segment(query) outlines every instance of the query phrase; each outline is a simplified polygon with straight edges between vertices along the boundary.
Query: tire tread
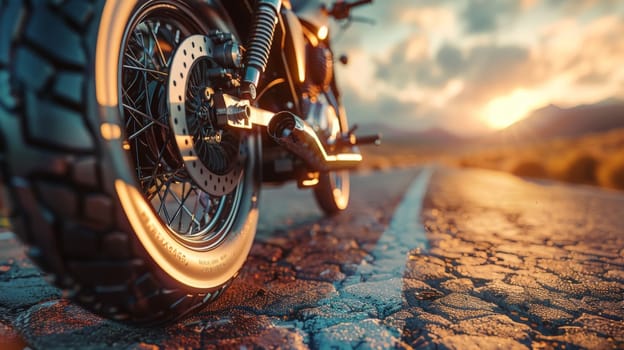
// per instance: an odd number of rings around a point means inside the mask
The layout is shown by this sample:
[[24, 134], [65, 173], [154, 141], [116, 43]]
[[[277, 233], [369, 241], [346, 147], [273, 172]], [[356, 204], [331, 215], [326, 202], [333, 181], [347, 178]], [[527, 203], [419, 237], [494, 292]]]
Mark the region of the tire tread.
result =
[[152, 324], [179, 318], [192, 310], [211, 302], [228, 286], [229, 282], [209, 293], [190, 293], [176, 289], [172, 281], [154, 272], [153, 262], [137, 244], [123, 219], [110, 188], [106, 188], [104, 179], [113, 178], [104, 165], [105, 160], [88, 111], [94, 110], [84, 106], [91, 60], [93, 41], [99, 20], [97, 14], [105, 1], [34, 1], [0, 1], [0, 138], [5, 146], [0, 151], [2, 177], [8, 185], [17, 212], [13, 221], [13, 230], [30, 248], [27, 255], [44, 270], [52, 274], [54, 282], [87, 309], [109, 318], [133, 323]]

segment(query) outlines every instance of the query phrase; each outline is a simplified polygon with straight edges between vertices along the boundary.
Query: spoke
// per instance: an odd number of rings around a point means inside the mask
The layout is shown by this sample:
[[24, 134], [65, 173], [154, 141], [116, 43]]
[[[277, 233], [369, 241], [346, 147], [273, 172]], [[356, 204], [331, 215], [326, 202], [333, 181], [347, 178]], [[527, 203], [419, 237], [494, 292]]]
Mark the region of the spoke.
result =
[[[130, 104], [126, 103], [125, 102], [124, 106], [129, 107], [130, 111], [133, 112], [138, 113], [142, 113], [138, 108], [131, 106], [136, 106], [140, 103], [136, 101], [143, 99], [145, 96], [145, 94], [142, 89], [140, 93], [134, 100], [131, 96], [131, 95], [126, 89], [122, 89], [122, 90], [124, 94], [124, 98], [126, 98]], [[135, 117], [134, 113], [130, 113], [128, 114], [132, 117], [131, 120], [134, 120], [137, 124], [141, 125], [143, 124], [141, 120], [136, 116]], [[142, 116], [149, 118], [149, 116], [144, 115], [144, 112]]]
[[[172, 198], [178, 203], [178, 207], [175, 212], [171, 222], [168, 224], [171, 225], [178, 215], [180, 215], [182, 210], [186, 213], [190, 216], [191, 216], [191, 214], [189, 210], [184, 205], [185, 202], [188, 198], [188, 194], [184, 195], [184, 189], [187, 183], [185, 182], [184, 181], [182, 191], [183, 197], [181, 200], [175, 193], [171, 191], [169, 192]], [[181, 217], [180, 219], [179, 230], [181, 230]]]
[[[142, 50], [142, 52], [144, 60], [144, 67], [147, 68], [147, 64], [148, 60], [155, 66], [156, 66], [154, 61], [153, 59], [152, 50], [146, 45], [146, 41], [144, 35], [143, 37], [143, 32], [136, 30], [135, 30], [134, 34], [136, 38], [137, 42]], [[147, 26], [147, 24], [144, 25]], [[149, 30], [149, 28], [146, 29]]]
[[[177, 209], [172, 221], [175, 220], [176, 216], [179, 215], [181, 210], [182, 210], [188, 215], [192, 217], [193, 215], [190, 211], [184, 204], [185, 202], [188, 198], [191, 192], [190, 190], [181, 200], [175, 193], [171, 192], [170, 191], [171, 195], [174, 199], [179, 205], [178, 209]], [[186, 183], [183, 184], [186, 185]]]
[[143, 89], [139, 89], [139, 91], [133, 90], [135, 91], [131, 91], [126, 88], [127, 87], [122, 87], [122, 90], [124, 94], [124, 98], [130, 100], [131, 103], [132, 101], [132, 105], [137, 106], [138, 104], [137, 100], [138, 101], [145, 98], [146, 96], [145, 92]]
[[145, 40], [141, 31], [137, 29], [137, 30], [134, 31], [133, 36], [141, 50], [141, 54], [142, 60], [138, 60], [138, 63], [143, 65], [146, 69], [147, 67], [147, 57], [151, 56], [148, 49], [145, 44]]
[[[135, 63], [140, 66], [143, 65], [145, 64], [138, 59], [132, 56], [131, 56], [127, 53], [126, 52], [125, 57], [126, 57]], [[129, 67], [140, 68], [137, 66], [131, 66]]]
[[166, 205], [166, 197], [168, 192], [169, 194], [170, 190], [171, 182], [166, 182], [166, 187], [162, 196], [160, 192], [161, 191], [157, 192], [159, 198], [161, 202], [158, 210], [158, 214], [162, 212], [165, 217], [166, 222], [167, 222], [169, 226], [171, 221]]
[[[139, 147], [139, 143], [138, 140], [134, 140], [134, 144], [133, 149], [135, 150], [134, 153], [134, 158], [135, 164], [140, 164], [139, 152], [138, 151]], [[138, 176], [139, 177], [143, 176], [142, 175], [142, 171], [140, 167], [137, 168]]]
[[157, 70], [141, 67], [134, 66], [130, 65], [123, 65], [123, 68], [145, 72], [155, 74], [160, 75], [164, 77], [168, 77], [168, 73]]
[[[195, 223], [198, 230], [199, 231], [201, 224], [196, 218], [196, 214], [198, 211], [200, 203], [200, 193], [198, 193], [196, 188], [193, 188], [193, 192], [195, 193], [195, 202], [193, 208], [193, 214], [191, 218], [192, 223]], [[187, 233], [188, 235], [192, 235], [192, 226], [191, 224]], [[205, 210], [203, 210], [204, 215], [205, 214]]]
[[[172, 172], [159, 172], [162, 168], [161, 166], [165, 151], [168, 143], [172, 135], [168, 134], [166, 142], [162, 145], [160, 151], [159, 149], [158, 157], [153, 163], [151, 175], [147, 177], [151, 178], [150, 183], [145, 188], [151, 188], [154, 184], [156, 180], [170, 175], [168, 181], [172, 181], [179, 173], [182, 169], [177, 169]], [[139, 168], [139, 172], [143, 169]]]
[[124, 99], [129, 100], [129, 101], [132, 105], [136, 105], [136, 103], [134, 99], [133, 99], [131, 95], [125, 87], [122, 87], [122, 91], [123, 93]]
[[154, 125], [154, 123], [153, 121], [149, 121], [151, 122], [149, 123], [139, 130], [137, 131], [133, 134], [128, 137], [128, 140], [132, 140], [134, 139], [141, 134]]
[[[128, 112], [129, 113], [125, 113], [128, 117], [126, 121], [126, 129], [129, 133], [131, 131], [130, 127], [131, 123], [134, 121], [135, 124], [142, 125], [142, 123], [137, 117], [134, 113]], [[136, 105], [136, 103], [132, 98], [130, 93], [124, 88], [122, 88], [123, 95], [125, 99], [133, 105]], [[136, 130], [136, 126], [135, 128], [131, 130]]]
[[140, 178], [139, 177], [139, 181], [144, 181], [158, 179], [165, 177], [172, 177], [176, 176], [179, 172], [179, 170], [177, 170], [173, 171], [160, 173], [156, 175], [151, 175]]
[[123, 107], [129, 110], [134, 113], [135, 113], [145, 118], [149, 119], [154, 123], [168, 130], [169, 126], [165, 124], [151, 116], [129, 105], [124, 103]]
[[164, 177], [158, 177], [153, 180], [154, 183], [156, 180], [160, 180], [160, 184], [156, 185], [157, 184], [152, 183], [152, 185], [148, 187], [147, 186], [148, 190], [153, 187], [151, 186], [156, 186], [154, 190], [150, 193], [147, 194], [148, 201], [149, 200], [153, 199], [154, 195], [159, 194], [164, 186], [172, 183], [173, 181], [173, 177], [168, 178]]
[[[149, 90], [148, 75], [148, 60], [155, 67], [157, 67], [152, 54], [153, 50], [150, 50], [146, 45], [145, 39], [142, 32], [135, 30], [136, 39], [142, 49], [143, 55], [142, 65], [143, 71], [142, 70], [143, 84], [143, 90], [147, 94], [145, 100], [145, 104], [144, 108], [147, 114], [143, 113], [146, 117], [154, 120], [158, 123], [160, 123], [152, 116], [152, 112], [150, 107], [151, 99], [149, 95]], [[146, 29], [150, 31], [149, 25], [145, 22]], [[138, 63], [141, 65], [141, 62]]]
[[[182, 203], [179, 203], [179, 207], [178, 210], [181, 209], [185, 209], [186, 207], [184, 204], [188, 198], [188, 196], [190, 193], [189, 191], [188, 195], [185, 190], [187, 183], [183, 181], [182, 186]], [[180, 212], [178, 216], [178, 232], [182, 232], [182, 220], [184, 216], [184, 212]]]
[[[183, 203], [184, 201], [180, 199], [174, 191], [170, 192], [172, 198], [177, 202], [178, 206], [173, 215], [172, 220], [169, 226], [173, 226], [173, 220], [174, 222], [178, 216], [179, 218], [178, 231], [181, 231], [181, 225], [182, 215]], [[184, 190], [186, 183], [185, 181], [183, 184], [182, 182], [182, 190], [181, 192], [184, 197]]]
[[[167, 62], [164, 54], [160, 45], [159, 41], [155, 32], [156, 29], [152, 27], [152, 28], [153, 29], [149, 30], [151, 34], [159, 53], [162, 64], [166, 69], [167, 66]], [[150, 25], [148, 23], [148, 29], [150, 29]]]
[[193, 205], [193, 209], [192, 211], [187, 208], [189, 207], [184, 206], [185, 211], [191, 219], [191, 223], [189, 225], [188, 235], [192, 234], [193, 228], [193, 224], [195, 224], [199, 229], [200, 223], [196, 218], [197, 212], [197, 192], [192, 184], [191, 183], [191, 188], [190, 188], [188, 193], [187, 198], [184, 199], [185, 202], [190, 198], [192, 194], [195, 194], [195, 204]]
[[148, 77], [147, 73], [143, 72], [142, 74], [143, 78], [143, 90], [145, 93], [146, 98], [145, 99], [144, 104], [145, 102], [144, 109], [148, 117], [155, 120], [152, 115], [150, 106], [151, 100], [149, 91], [149, 86]]
[[[155, 160], [154, 164], [154, 168], [152, 173], [152, 177], [155, 178], [158, 174], [158, 172], [160, 167], [159, 166], [162, 162], [167, 144], [170, 140], [172, 135], [168, 134], [166, 142], [162, 145], [160, 150], [159, 151], [158, 155], [158, 159]], [[175, 171], [173, 177], [172, 175], [172, 179], [179, 171], [179, 169]], [[150, 182], [150, 188], [152, 184], [154, 180], [153, 179], [151, 184]]]

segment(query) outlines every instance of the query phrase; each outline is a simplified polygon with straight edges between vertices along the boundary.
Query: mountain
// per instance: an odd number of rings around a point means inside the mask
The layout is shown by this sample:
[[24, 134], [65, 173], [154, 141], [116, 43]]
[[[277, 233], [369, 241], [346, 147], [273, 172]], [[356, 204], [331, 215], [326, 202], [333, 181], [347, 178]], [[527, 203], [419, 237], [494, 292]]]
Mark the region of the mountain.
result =
[[409, 130], [397, 128], [391, 125], [380, 123], [374, 123], [370, 124], [364, 124], [359, 127], [355, 133], [356, 135], [377, 134], [382, 134], [382, 142], [395, 142], [421, 144], [449, 144], [463, 141], [463, 138], [443, 128], [435, 127], [423, 130]]
[[618, 128], [624, 128], [624, 101], [611, 98], [594, 104], [582, 105], [570, 108], [561, 108], [552, 104], [534, 111], [526, 118], [502, 130], [495, 132], [491, 137], [494, 141], [512, 140], [516, 139], [522, 141], [539, 140], [580, 136], [586, 134], [606, 131]]
[[484, 144], [488, 145], [501, 143], [526, 142], [565, 138], [606, 131], [618, 128], [624, 128], [624, 101], [612, 98], [593, 104], [581, 105], [569, 108], [564, 108], [551, 104], [535, 110], [527, 117], [502, 130], [499, 130], [487, 135], [482, 135], [466, 138], [457, 135], [443, 128], [435, 127], [428, 129], [415, 131], [401, 128], [391, 124], [377, 123], [361, 124], [355, 135], [382, 134], [382, 144], [400, 144], [429, 145], [435, 146], [444, 145], [456, 146], [460, 144]]

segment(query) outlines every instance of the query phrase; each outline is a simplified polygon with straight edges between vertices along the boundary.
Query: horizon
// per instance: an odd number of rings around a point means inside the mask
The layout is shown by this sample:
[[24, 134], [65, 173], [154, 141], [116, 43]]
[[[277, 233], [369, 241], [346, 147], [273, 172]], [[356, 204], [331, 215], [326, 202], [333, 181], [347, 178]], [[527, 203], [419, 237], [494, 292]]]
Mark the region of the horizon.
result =
[[378, 0], [371, 5], [356, 9], [354, 16], [375, 19], [375, 26], [354, 22], [347, 31], [332, 28], [336, 55], [347, 53], [350, 63], [346, 66], [337, 65], [337, 75], [350, 120], [354, 123], [363, 124], [383, 121], [379, 116], [389, 117], [403, 129], [418, 130], [440, 128], [462, 136], [473, 136], [505, 128], [530, 115], [532, 111], [553, 104], [566, 109], [585, 104], [595, 104], [607, 99], [624, 99], [624, 67], [619, 63], [624, 61], [624, 42], [618, 34], [624, 32], [624, 2], [591, 0], [533, 0], [489, 2], [484, 0], [442, 1], [422, 0], [418, 1], [400, 0], [389, 2]]
[[486, 129], [479, 133], [471, 134], [466, 134], [458, 133], [444, 126], [438, 125], [432, 125], [424, 128], [408, 129], [395, 125], [391, 122], [377, 121], [358, 123], [358, 128], [371, 132], [375, 132], [375, 129], [384, 129], [384, 131], [389, 131], [395, 134], [428, 134], [437, 131], [449, 134], [449, 136], [456, 137], [459, 139], [470, 139], [476, 137], [481, 137], [496, 134], [502, 131], [509, 130], [523, 123], [523, 121], [528, 120], [536, 114], [544, 110], [553, 108], [564, 112], [582, 108], [593, 108], [603, 106], [613, 106], [620, 105], [624, 107], [624, 99], [612, 98], [608, 98], [592, 103], [585, 103], [572, 106], [561, 106], [551, 103], [537, 108], [528, 112], [526, 116], [520, 119], [515, 121], [511, 124], [501, 128], [492, 128]]

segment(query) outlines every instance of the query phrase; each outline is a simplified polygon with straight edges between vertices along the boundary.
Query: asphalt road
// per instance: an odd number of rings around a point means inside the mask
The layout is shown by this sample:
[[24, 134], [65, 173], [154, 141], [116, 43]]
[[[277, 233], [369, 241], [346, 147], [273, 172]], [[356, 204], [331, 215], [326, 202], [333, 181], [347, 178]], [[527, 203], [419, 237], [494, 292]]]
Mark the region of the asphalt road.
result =
[[159, 349], [164, 348], [367, 348], [514, 349], [584, 348], [597, 349], [624, 348], [624, 193], [551, 183], [537, 183], [494, 172], [433, 167], [380, 173], [354, 175], [352, 207], [342, 215], [332, 219], [323, 218], [314, 205], [311, 194], [289, 186], [263, 192], [261, 221], [257, 241], [240, 277], [220, 300], [201, 312], [172, 326], [145, 329], [133, 328], [100, 319], [62, 298], [61, 292], [47, 285], [40, 273], [24, 258], [23, 249], [11, 233], [0, 233], [0, 349], [29, 347], [46, 349], [101, 348]]

